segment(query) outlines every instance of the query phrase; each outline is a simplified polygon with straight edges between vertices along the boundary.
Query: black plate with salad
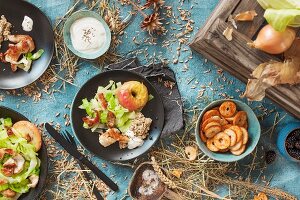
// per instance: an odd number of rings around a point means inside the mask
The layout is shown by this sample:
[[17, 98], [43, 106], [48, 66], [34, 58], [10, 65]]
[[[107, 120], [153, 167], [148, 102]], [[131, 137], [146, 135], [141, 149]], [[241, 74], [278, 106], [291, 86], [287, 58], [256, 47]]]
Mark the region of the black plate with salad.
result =
[[148, 80], [140, 75], [135, 73], [124, 70], [111, 70], [97, 75], [84, 84], [77, 94], [73, 102], [71, 113], [72, 126], [76, 136], [84, 147], [96, 155], [107, 160], [121, 161], [133, 159], [143, 154], [152, 147], [159, 138], [164, 124], [164, 112], [163, 103], [160, 96]]
[[51, 23], [41, 10], [27, 1], [19, 0], [0, 0], [0, 78], [0, 89], [15, 89], [23, 87], [35, 81], [44, 73], [51, 61], [54, 50], [54, 36]]
[[0, 106], [0, 199], [7, 200], [14, 199], [31, 200], [38, 199], [46, 182], [47, 171], [48, 167], [47, 152], [45, 144], [43, 143], [40, 130], [33, 124], [29, 122], [27, 118], [15, 111], [5, 107]]

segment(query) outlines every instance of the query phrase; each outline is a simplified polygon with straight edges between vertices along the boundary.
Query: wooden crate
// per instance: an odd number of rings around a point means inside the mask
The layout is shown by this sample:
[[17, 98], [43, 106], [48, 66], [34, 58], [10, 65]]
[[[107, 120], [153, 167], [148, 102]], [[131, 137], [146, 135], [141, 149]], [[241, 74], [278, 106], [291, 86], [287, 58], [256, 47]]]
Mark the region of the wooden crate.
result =
[[[213, 62], [224, 69], [237, 78], [246, 83], [252, 72], [259, 64], [272, 60], [280, 60], [280, 56], [274, 56], [252, 48], [247, 45], [247, 42], [250, 42], [264, 24], [266, 23], [263, 17], [264, 11], [256, 0], [221, 0], [204, 26], [199, 31], [190, 45], [191, 48], [200, 53]], [[270, 88], [266, 92], [267, 97], [298, 118], [300, 118], [300, 84], [292, 86], [288, 85], [277, 86]], [[258, 14], [252, 22], [237, 22], [238, 28], [233, 30], [233, 41], [228, 41], [222, 34], [226, 27], [231, 26], [231, 23], [227, 21], [230, 15], [234, 16], [238, 13], [250, 10], [255, 10]], [[299, 28], [297, 35], [300, 35]]]

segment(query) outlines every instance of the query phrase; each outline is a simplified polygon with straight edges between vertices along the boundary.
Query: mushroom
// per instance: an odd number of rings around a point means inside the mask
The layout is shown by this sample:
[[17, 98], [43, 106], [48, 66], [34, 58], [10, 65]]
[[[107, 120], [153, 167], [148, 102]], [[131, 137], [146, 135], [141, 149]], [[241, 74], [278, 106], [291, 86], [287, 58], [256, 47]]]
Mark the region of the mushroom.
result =
[[16, 192], [10, 189], [7, 189], [1, 192], [1, 194], [5, 197], [10, 198], [15, 197], [16, 193]]
[[31, 175], [29, 178], [29, 179], [31, 183], [27, 185], [29, 186], [27, 187], [34, 188], [35, 188], [38, 183], [39, 179], [39, 176], [34, 174], [35, 175]]
[[14, 159], [16, 163], [16, 167], [15, 167], [13, 172], [15, 173], [13, 174], [17, 174], [19, 173], [23, 170], [25, 162], [25, 160], [22, 155], [18, 154], [12, 158]]

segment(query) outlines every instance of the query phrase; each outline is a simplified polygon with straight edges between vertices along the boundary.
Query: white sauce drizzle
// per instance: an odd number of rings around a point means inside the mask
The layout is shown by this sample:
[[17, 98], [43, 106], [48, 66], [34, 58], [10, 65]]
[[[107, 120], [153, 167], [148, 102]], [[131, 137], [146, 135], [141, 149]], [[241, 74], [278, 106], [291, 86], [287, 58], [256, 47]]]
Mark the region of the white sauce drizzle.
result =
[[133, 149], [137, 147], [142, 146], [144, 142], [144, 140], [140, 138], [135, 136], [134, 132], [130, 130], [129, 130], [125, 132], [125, 135], [129, 137], [128, 148], [129, 149]]
[[22, 29], [27, 32], [28, 32], [32, 31], [33, 25], [33, 21], [30, 17], [26, 16], [24, 16], [24, 19], [22, 23]]

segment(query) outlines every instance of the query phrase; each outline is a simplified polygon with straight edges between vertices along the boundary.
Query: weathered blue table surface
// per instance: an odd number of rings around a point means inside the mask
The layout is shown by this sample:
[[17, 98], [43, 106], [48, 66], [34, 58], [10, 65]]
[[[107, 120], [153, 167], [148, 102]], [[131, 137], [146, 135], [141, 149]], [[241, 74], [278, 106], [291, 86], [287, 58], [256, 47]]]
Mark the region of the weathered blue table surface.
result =
[[[206, 61], [201, 55], [194, 54], [192, 59], [187, 63], [188, 69], [185, 73], [183, 69], [183, 63], [173, 64], [172, 62], [168, 64], [174, 71], [176, 75], [180, 91], [185, 102], [185, 107], [189, 107], [195, 104], [201, 108], [205, 107], [205, 103], [196, 102], [197, 95], [202, 85], [208, 85], [211, 81], [211, 86], [214, 90], [207, 89], [204, 93], [203, 96], [210, 100], [219, 99], [224, 98], [219, 94], [224, 93], [237, 99], [240, 99], [239, 95], [245, 88], [245, 84], [225, 72], [226, 82], [232, 82], [232, 85], [226, 85], [222, 79], [219, 83], [216, 81], [219, 76], [217, 72], [218, 68], [211, 63]], [[96, 68], [90, 63], [84, 62], [80, 67], [74, 83], [79, 87], [67, 84], [66, 90], [61, 93], [55, 93], [54, 98], [50, 98], [47, 94], [43, 94], [41, 101], [34, 103], [30, 97], [24, 96], [7, 95], [6, 91], [0, 90], [0, 94], [5, 95], [4, 100], [0, 104], [17, 110], [21, 112], [30, 119], [39, 122], [46, 122], [51, 121], [58, 122], [63, 125], [65, 121], [62, 116], [57, 118], [55, 114], [59, 112], [64, 113], [68, 112], [63, 105], [67, 104], [71, 104], [73, 98], [83, 83], [96, 74], [102, 71]], [[275, 105], [266, 98], [264, 101], [250, 104], [252, 108], [256, 108], [261, 105], [270, 110], [276, 110], [260, 122], [263, 129], [270, 127], [273, 124], [275, 113], [278, 112], [280, 118], [286, 115], [278, 125], [271, 138], [269, 134], [262, 136], [259, 145], [263, 145], [265, 149], [274, 149], [278, 154], [276, 161], [267, 167], [266, 177], [273, 175], [270, 185], [276, 187], [281, 188], [295, 195], [300, 199], [300, 165], [295, 163], [289, 162], [279, 155], [275, 145], [278, 131], [286, 124], [297, 120]], [[196, 34], [198, 27], [202, 26], [218, 2], [218, 0], [186, 0], [181, 7], [190, 10], [192, 14], [191, 18], [195, 21], [195, 29], [192, 35]], [[31, 0], [29, 1], [37, 6], [51, 19], [52, 24], [57, 17], [63, 16], [73, 2], [72, 0]], [[133, 171], [128, 168], [108, 163], [108, 168], [104, 169], [108, 175], [115, 175], [114, 180], [118, 182], [120, 188], [119, 192], [110, 194], [107, 199], [120, 199], [124, 194], [127, 188], [129, 179], [124, 181], [126, 176], [131, 177]], [[126, 29], [124, 35], [121, 39], [122, 43], [118, 48], [119, 54], [124, 54], [137, 48], [132, 40], [133, 34], [137, 34], [137, 40], [142, 39], [147, 33], [141, 32], [139, 26], [141, 19], [138, 15]], [[147, 47], [149, 55], [162, 55], [172, 61], [178, 45], [178, 43], [172, 44], [170, 49], [162, 48], [160, 42], [156, 45]], [[173, 6], [173, 10], [177, 16], [179, 14], [177, 8], [181, 2], [170, 0], [166, 0], [166, 5]], [[121, 7], [121, 11], [124, 18], [128, 13], [128, 8]], [[190, 54], [188, 50], [185, 54], [181, 55], [181, 60], [185, 60]], [[139, 57], [141, 63], [146, 64], [145, 58], [141, 54]], [[103, 160], [95, 158], [100, 167]], [[263, 112], [259, 109], [254, 109], [258, 115]], [[70, 131], [70, 126], [66, 128]], [[189, 48], [187, 45], [183, 48]], [[247, 102], [244, 98], [242, 101]], [[205, 72], [212, 71], [209, 73]]]

